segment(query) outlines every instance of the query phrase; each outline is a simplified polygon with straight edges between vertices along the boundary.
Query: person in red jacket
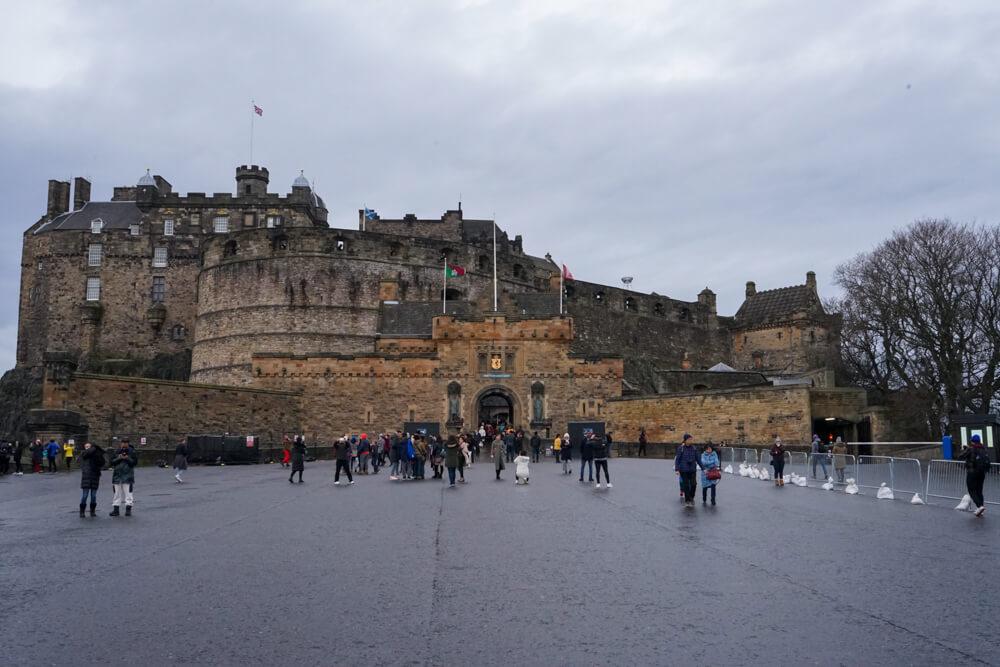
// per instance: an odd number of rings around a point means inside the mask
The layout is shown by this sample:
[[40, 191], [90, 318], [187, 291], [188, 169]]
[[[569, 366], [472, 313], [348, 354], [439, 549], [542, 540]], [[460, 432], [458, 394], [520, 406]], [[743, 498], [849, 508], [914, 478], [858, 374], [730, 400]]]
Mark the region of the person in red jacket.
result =
[[290, 463], [290, 458], [289, 439], [287, 435], [285, 435], [283, 445], [283, 458], [281, 461], [281, 465], [286, 468]]

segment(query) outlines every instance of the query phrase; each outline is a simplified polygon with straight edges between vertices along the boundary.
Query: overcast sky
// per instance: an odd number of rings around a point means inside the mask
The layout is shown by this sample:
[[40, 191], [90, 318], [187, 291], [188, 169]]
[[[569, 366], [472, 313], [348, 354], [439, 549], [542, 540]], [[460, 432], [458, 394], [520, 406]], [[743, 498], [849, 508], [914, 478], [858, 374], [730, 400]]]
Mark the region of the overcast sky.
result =
[[993, 0], [944, 3], [895, 0], [883, 2], [563, 0], [340, 2], [6, 2], [0, 29], [0, 234], [0, 368], [14, 366], [22, 232], [46, 211], [47, 180], [85, 176], [94, 183], [93, 200], [109, 200], [113, 185], [133, 185], [149, 166], [180, 191], [233, 192], [235, 166], [248, 162], [251, 99], [265, 110], [256, 123], [253, 162], [269, 167], [272, 191], [286, 193], [301, 168], [328, 204], [331, 226], [354, 228], [363, 203], [387, 217], [438, 217], [461, 198], [466, 217], [493, 217], [533, 255], [551, 254], [581, 279], [615, 285], [626, 275], [634, 276], [633, 289], [692, 301], [706, 285], [718, 294], [719, 314], [732, 315], [742, 302], [746, 280], [755, 280], [759, 290], [804, 283], [807, 270], [817, 271], [821, 296], [833, 296], [833, 268], [921, 216], [997, 223], [1000, 200], [1000, 5]]

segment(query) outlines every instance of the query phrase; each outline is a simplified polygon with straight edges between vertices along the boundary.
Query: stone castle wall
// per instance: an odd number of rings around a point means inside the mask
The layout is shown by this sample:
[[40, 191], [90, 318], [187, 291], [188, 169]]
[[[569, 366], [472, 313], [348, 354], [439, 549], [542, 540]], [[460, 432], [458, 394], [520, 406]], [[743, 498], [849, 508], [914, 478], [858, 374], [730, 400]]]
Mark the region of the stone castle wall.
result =
[[793, 320], [775, 325], [738, 331], [732, 334], [731, 344], [734, 367], [740, 370], [756, 370], [778, 373], [799, 373], [826, 366], [835, 367], [839, 365], [840, 342], [839, 337], [840, 317], [826, 317], [821, 320], [807, 319]]

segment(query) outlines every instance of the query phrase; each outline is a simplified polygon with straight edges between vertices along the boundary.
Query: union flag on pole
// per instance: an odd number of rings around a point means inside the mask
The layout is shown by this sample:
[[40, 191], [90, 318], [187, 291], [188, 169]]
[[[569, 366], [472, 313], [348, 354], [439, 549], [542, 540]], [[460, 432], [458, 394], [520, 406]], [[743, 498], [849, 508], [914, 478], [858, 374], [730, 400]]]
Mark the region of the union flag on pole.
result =
[[262, 116], [262, 108], [254, 104], [253, 107], [254, 111], [258, 116]]
[[562, 266], [562, 277], [565, 279], [569, 280], [573, 280], [573, 276], [571, 272], [568, 271], [566, 266], [564, 263]]

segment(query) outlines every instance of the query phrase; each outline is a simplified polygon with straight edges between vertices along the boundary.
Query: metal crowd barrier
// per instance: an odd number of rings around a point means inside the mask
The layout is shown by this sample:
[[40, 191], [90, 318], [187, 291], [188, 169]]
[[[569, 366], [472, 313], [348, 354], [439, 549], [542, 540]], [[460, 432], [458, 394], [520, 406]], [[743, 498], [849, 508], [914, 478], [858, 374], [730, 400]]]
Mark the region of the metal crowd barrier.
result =
[[925, 492], [925, 487], [920, 460], [911, 458], [892, 457], [892, 489], [894, 494], [899, 493], [911, 494]]
[[893, 483], [893, 457], [858, 455], [856, 484], [861, 489], [866, 488], [877, 489], [884, 483], [892, 489]]
[[[934, 498], [960, 501], [963, 496], [967, 494], [965, 461], [949, 460], [932, 460], [928, 465], [925, 488], [926, 502], [931, 503]], [[994, 462], [986, 476], [984, 487], [984, 499], [987, 504], [1000, 505], [1000, 464]]]
[[720, 459], [720, 464], [723, 468], [728, 464], [732, 464], [735, 473], [738, 466], [742, 463], [746, 463], [749, 465], [757, 465], [757, 453], [755, 449], [736, 447], [720, 447], [715, 450], [719, 455]]
[[857, 461], [855, 455], [835, 454], [828, 455], [832, 460], [832, 468], [834, 483], [838, 485], [845, 485], [848, 478], [852, 478], [857, 479]]

